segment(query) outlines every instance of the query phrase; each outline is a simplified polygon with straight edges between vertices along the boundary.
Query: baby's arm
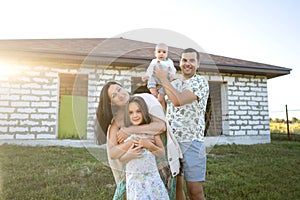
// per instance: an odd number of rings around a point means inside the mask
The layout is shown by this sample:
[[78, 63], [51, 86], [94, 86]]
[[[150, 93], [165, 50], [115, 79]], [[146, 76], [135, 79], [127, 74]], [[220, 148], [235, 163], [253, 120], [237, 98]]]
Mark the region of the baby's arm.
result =
[[146, 72], [142, 77], [142, 81], [146, 81], [153, 75], [153, 71], [156, 64], [157, 63], [153, 60], [152, 60], [148, 67]]

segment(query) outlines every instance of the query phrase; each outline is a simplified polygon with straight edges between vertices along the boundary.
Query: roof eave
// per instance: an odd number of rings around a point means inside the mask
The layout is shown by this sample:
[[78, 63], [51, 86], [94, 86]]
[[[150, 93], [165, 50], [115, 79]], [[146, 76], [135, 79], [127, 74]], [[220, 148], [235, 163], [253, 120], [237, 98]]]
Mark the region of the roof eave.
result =
[[210, 63], [210, 64], [203, 65], [207, 67], [201, 68], [205, 71], [209, 71], [212, 70], [208, 67], [212, 65], [217, 67], [212, 71], [216, 71], [222, 73], [238, 74], [257, 75], [262, 76], [266, 76], [268, 79], [277, 77], [290, 74], [291, 69], [282, 67], [277, 67], [276, 69], [268, 67], [262, 66], [256, 66], [236, 65], [232, 65], [219, 63], [217, 64]]
[[[0, 50], [0, 58], [7, 60], [24, 60], [34, 62], [60, 62], [82, 64], [114, 65], [123, 66], [133, 67], [142, 66], [147, 66], [152, 58], [148, 57], [134, 56], [128, 56], [124, 55], [120, 56], [116, 55], [108, 55], [73, 53], [42, 52], [41, 52], [16, 50]], [[198, 71], [222, 73], [239, 74], [259, 75], [268, 77], [268, 79], [290, 74], [291, 69], [287, 68], [279, 67], [275, 68], [263, 66], [250, 66], [229, 64], [219, 63], [203, 62], [200, 67]], [[178, 70], [179, 60], [175, 59], [174, 64]]]

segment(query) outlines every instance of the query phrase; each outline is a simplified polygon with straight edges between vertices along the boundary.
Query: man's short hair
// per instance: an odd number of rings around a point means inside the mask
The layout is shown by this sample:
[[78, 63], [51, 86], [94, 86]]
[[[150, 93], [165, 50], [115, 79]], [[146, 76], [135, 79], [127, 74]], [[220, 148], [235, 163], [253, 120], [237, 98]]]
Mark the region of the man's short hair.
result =
[[183, 50], [182, 54], [185, 53], [191, 53], [195, 52], [196, 54], [197, 60], [199, 64], [200, 62], [200, 55], [198, 51], [192, 48], [188, 48], [184, 50]]

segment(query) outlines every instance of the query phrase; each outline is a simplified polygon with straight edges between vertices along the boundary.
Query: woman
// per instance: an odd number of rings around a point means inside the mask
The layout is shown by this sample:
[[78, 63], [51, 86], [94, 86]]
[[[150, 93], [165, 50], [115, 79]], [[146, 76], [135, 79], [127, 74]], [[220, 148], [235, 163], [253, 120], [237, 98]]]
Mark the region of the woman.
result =
[[[164, 113], [160, 104], [155, 97], [149, 94], [136, 94], [142, 97], [145, 101], [152, 119], [152, 123], [148, 124], [140, 125], [138, 129], [132, 126], [124, 127], [124, 118], [125, 106], [129, 99], [130, 95], [119, 83], [113, 81], [108, 83], [102, 88], [97, 114], [97, 118], [102, 131], [107, 134], [107, 150], [109, 163], [113, 173], [117, 186], [116, 192], [114, 198], [115, 199], [126, 196], [125, 193], [124, 166], [118, 159], [125, 153], [130, 151], [132, 158], [138, 158], [142, 153], [132, 148], [134, 141], [127, 142], [123, 142], [131, 133], [135, 133], [159, 134], [164, 133], [166, 129], [166, 126]], [[166, 147], [170, 166], [173, 177], [179, 172], [179, 163], [178, 159], [182, 156], [179, 146], [175, 138], [168, 132], [162, 135], [165, 139], [164, 143], [166, 144], [167, 139], [167, 145]], [[175, 199], [175, 178], [170, 176], [169, 173], [162, 174], [163, 169], [168, 168], [167, 158], [165, 157], [157, 161], [158, 167], [163, 180], [168, 189], [170, 199]]]

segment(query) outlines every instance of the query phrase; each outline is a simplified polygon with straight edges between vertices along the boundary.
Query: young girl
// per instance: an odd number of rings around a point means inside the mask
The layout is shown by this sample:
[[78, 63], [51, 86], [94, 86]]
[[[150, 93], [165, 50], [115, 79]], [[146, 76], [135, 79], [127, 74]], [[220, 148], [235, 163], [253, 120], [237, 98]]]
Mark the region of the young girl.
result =
[[[132, 149], [144, 151], [139, 158], [132, 159], [130, 154], [130, 150], [119, 159], [123, 162], [127, 162], [126, 167], [126, 187], [127, 199], [133, 200], [148, 199], [169, 199], [168, 193], [164, 184], [159, 174], [156, 162], [155, 156], [161, 157], [165, 156], [165, 151], [162, 140], [159, 135], [136, 134], [132, 134], [131, 136], [127, 138], [125, 142], [128, 140], [132, 139], [134, 142], [131, 147]], [[138, 96], [133, 96], [135, 97], [131, 97], [125, 110], [125, 126], [138, 126], [144, 124], [149, 124], [151, 121], [151, 119], [144, 99]], [[149, 137], [152, 138], [152, 140], [149, 140]]]

